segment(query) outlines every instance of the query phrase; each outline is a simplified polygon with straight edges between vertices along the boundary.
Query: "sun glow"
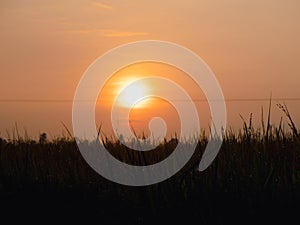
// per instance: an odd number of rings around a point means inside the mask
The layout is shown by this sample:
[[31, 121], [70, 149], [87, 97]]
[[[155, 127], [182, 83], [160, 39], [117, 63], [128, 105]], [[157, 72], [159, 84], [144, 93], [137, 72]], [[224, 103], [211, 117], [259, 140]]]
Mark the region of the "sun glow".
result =
[[131, 80], [127, 82], [124, 82], [121, 88], [118, 92], [118, 97], [116, 102], [118, 106], [128, 108], [133, 108], [131, 107], [138, 108], [142, 108], [146, 106], [148, 101], [148, 100], [144, 98], [149, 90], [149, 86], [145, 83], [135, 83], [135, 80]]
[[[204, 94], [197, 87], [192, 80], [188, 79], [184, 72], [172, 66], [164, 64], [149, 62], [143, 62], [130, 65], [116, 72], [107, 82], [99, 94], [97, 103], [96, 116], [96, 120], [98, 124], [103, 124], [102, 129], [104, 133], [109, 135], [114, 133], [111, 122], [111, 114], [113, 109], [118, 115], [117, 122], [118, 126], [118, 132], [127, 135], [127, 133], [123, 132], [123, 128], [128, 125], [128, 113], [131, 126], [139, 137], [150, 135], [149, 124], [152, 118], [159, 117], [163, 119], [167, 125], [167, 137], [172, 137], [175, 133], [180, 135], [180, 121], [176, 110], [170, 102], [158, 96], [165, 96], [164, 93], [171, 95], [177, 91], [173, 88], [167, 87], [160, 82], [157, 82], [153, 78], [158, 77], [169, 79], [181, 85], [190, 94], [193, 99], [200, 99], [205, 98]], [[199, 111], [209, 112], [209, 108], [206, 102], [195, 102]], [[210, 121], [210, 113], [202, 115], [202, 122]], [[174, 102], [178, 104], [186, 104], [183, 102]], [[139, 98], [140, 102], [136, 102]], [[152, 77], [153, 79], [146, 79]], [[174, 98], [168, 98], [171, 100]]]

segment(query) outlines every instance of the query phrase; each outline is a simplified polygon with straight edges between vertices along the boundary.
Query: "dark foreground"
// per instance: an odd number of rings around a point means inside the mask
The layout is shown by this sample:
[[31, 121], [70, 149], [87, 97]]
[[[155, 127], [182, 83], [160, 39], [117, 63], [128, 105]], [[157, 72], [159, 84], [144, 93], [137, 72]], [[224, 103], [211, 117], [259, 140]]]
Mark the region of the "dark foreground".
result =
[[148, 192], [144, 189], [137, 189], [133, 191], [137, 199], [133, 200], [129, 200], [114, 191], [105, 194], [82, 189], [74, 191], [75, 187], [68, 190], [62, 191], [53, 190], [35, 191], [33, 189], [17, 191], [6, 190], [1, 193], [1, 215], [2, 219], [7, 219], [11, 223], [20, 222], [25, 223], [66, 222], [70, 223], [75, 222], [81, 222], [85, 223], [90, 222], [94, 224], [159, 224], [163, 223], [170, 224], [269, 224], [294, 224], [299, 218], [299, 196], [291, 196], [287, 193], [283, 193], [275, 197], [268, 193], [261, 193], [251, 194], [245, 193], [241, 197], [237, 193], [217, 192], [203, 193], [185, 197], [179, 194], [173, 193], [167, 197], [171, 198], [167, 200], [165, 195], [155, 192]]
[[[208, 169], [201, 173], [196, 170], [207, 140], [200, 137], [198, 146], [190, 162], [176, 175], [162, 183], [145, 187], [132, 187], [116, 184], [106, 180], [94, 172], [86, 163], [81, 156], [74, 141], [64, 138], [56, 140], [39, 142], [21, 139], [11, 141], [0, 139], [0, 209], [1, 219], [7, 219], [11, 223], [19, 221], [23, 223], [31, 222], [38, 223], [52, 222], [56, 223], [65, 222], [69, 223], [78, 222], [100, 224], [199, 224], [286, 224], [297, 223], [300, 207], [300, 141], [298, 132], [287, 133], [277, 128], [272, 128], [267, 134], [247, 128], [237, 134], [228, 134], [216, 159]], [[125, 149], [118, 142], [114, 143], [104, 140], [109, 151], [115, 150], [115, 157], [129, 158], [135, 162], [145, 157], [135, 152], [124, 155]], [[166, 142], [161, 145], [151, 154], [147, 156], [151, 161], [142, 163], [150, 163], [157, 160], [163, 154], [169, 154], [177, 143], [172, 142]]]

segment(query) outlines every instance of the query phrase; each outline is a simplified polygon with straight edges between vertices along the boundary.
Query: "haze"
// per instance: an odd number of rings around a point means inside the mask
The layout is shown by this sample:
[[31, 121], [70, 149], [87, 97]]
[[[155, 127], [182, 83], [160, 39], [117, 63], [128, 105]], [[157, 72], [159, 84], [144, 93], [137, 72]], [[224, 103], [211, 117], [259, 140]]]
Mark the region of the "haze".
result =
[[73, 96], [78, 82], [86, 69], [95, 59], [107, 51], [121, 44], [139, 40], [154, 39], [174, 42], [184, 46], [195, 52], [208, 64], [215, 74], [223, 90], [224, 95], [227, 100], [228, 126], [241, 127], [240, 114], [247, 118], [252, 111], [258, 124], [261, 118], [260, 110], [262, 105], [267, 110], [268, 99], [272, 93], [273, 102], [272, 113], [272, 122], [278, 123], [283, 113], [274, 105], [278, 102], [287, 104], [297, 125], [300, 126], [300, 88], [300, 68], [299, 64], [300, 54], [300, 2], [296, 0], [275, 1], [267, 0], [235, 0], [221, 1], [195, 0], [179, 1], [175, 0], [159, 1], [122, 1], [118, 0], [106, 1], [87, 1], [56, 0], [46, 1], [23, 0], [17, 1], [12, 0], [0, 2], [0, 101], [0, 136], [7, 136], [6, 131], [11, 132], [16, 122], [22, 133], [25, 128], [31, 137], [41, 132], [47, 132], [54, 136], [59, 136], [64, 128], [61, 121], [71, 129], [71, 110]]

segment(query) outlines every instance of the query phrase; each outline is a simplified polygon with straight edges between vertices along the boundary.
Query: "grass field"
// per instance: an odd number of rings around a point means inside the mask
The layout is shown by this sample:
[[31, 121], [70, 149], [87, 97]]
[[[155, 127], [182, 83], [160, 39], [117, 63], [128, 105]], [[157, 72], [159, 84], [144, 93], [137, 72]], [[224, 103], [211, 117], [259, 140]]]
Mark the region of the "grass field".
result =
[[[289, 121], [290, 129], [284, 129], [281, 122], [275, 126], [271, 125], [269, 121], [263, 122], [261, 128], [255, 129], [252, 125], [251, 116], [248, 122], [244, 121], [244, 128], [237, 132], [227, 131], [222, 147], [217, 157], [210, 167], [202, 173], [196, 169], [207, 142], [207, 137], [203, 135], [199, 138], [197, 148], [192, 158], [180, 172], [162, 183], [144, 187], [130, 187], [113, 183], [101, 177], [89, 167], [82, 157], [73, 138], [60, 138], [53, 140], [47, 140], [44, 136], [39, 142], [26, 137], [16, 137], [12, 139], [0, 139], [0, 188], [1, 216], [6, 217], [11, 221], [22, 218], [23, 222], [63, 221], [70, 222], [77, 221], [96, 221], [96, 224], [156, 224], [160, 222], [172, 223], [213, 224], [274, 224], [279, 223], [288, 224], [297, 218], [300, 208], [300, 134], [285, 106], [281, 106]], [[114, 156], [122, 160], [126, 160], [133, 164], [143, 164], [145, 157], [151, 159], [146, 163], [152, 163], [168, 155], [176, 146], [176, 141], [167, 141], [161, 144], [149, 155], [129, 151], [117, 141], [111, 141], [103, 137], [103, 141], [110, 152], [114, 152]]]

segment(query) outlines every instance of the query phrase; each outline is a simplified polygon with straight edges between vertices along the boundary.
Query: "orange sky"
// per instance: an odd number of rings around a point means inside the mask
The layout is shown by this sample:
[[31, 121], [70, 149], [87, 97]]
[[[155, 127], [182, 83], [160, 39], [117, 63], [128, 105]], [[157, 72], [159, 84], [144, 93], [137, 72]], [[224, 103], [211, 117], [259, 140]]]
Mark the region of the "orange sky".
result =
[[[99, 95], [96, 113], [96, 120], [98, 124], [102, 124], [103, 133], [109, 133], [112, 129], [110, 121], [111, 115], [110, 113], [114, 99], [119, 93], [125, 84], [136, 79], [144, 78], [149, 76], [154, 77], [161, 77], [169, 79], [181, 85], [182, 88], [187, 91], [192, 99], [199, 100], [205, 100], [205, 96], [193, 80], [182, 71], [172, 66], [162, 63], [145, 62], [141, 63], [138, 63], [125, 67], [112, 76], [110, 80], [106, 84]], [[167, 134], [169, 136], [180, 133], [180, 124], [179, 117], [174, 107], [169, 103], [157, 98], [153, 98], [143, 101], [131, 110], [130, 120], [132, 125], [138, 134], [144, 133], [149, 136], [148, 129], [148, 122], [154, 117], [160, 117], [164, 119], [169, 128]], [[200, 119], [200, 125], [205, 123], [204, 127], [208, 128], [209, 122], [209, 110], [207, 102], [197, 101], [195, 103]], [[175, 92], [176, 88], [167, 88], [159, 83], [153, 82], [151, 83], [146, 83], [142, 88], [144, 93], [140, 93], [147, 96], [150, 92], [154, 93], [158, 93], [158, 90], [162, 89], [166, 92], [171, 93]], [[118, 101], [115, 107], [122, 108], [126, 108], [126, 104], [130, 103], [130, 98], [128, 103], [125, 95], [118, 104]], [[182, 104], [181, 99], [174, 99], [174, 97], [168, 100], [176, 104]], [[126, 118], [120, 118], [119, 124], [123, 124], [127, 123]]]
[[[299, 69], [300, 47], [300, 2], [296, 0], [226, 0], [214, 1], [206, 0], [126, 1], [116, 0], [108, 1], [82, 0], [78, 1], [62, 0], [41, 1], [37, 0], [4, 1], [0, 3], [0, 123], [0, 136], [6, 136], [6, 130], [11, 131], [16, 121], [22, 134], [24, 127], [32, 137], [43, 131], [49, 132], [53, 136], [59, 135], [63, 129], [61, 120], [71, 129], [71, 102], [44, 102], [44, 100], [72, 100], [80, 78], [88, 66], [99, 56], [112, 48], [125, 43], [139, 40], [156, 39], [174, 42], [184, 46], [195, 52], [208, 64], [215, 74], [222, 88], [226, 99], [247, 98], [268, 98], [272, 91], [273, 98], [300, 98], [300, 76]], [[228, 125], [241, 126], [239, 114], [247, 117], [252, 111], [258, 123], [260, 120], [260, 106], [267, 107], [267, 102], [227, 102]], [[300, 117], [299, 101], [286, 101], [293, 116], [299, 125]], [[281, 114], [274, 105], [274, 123], [278, 122]], [[23, 102], [9, 100], [39, 100], [43, 102]]]

